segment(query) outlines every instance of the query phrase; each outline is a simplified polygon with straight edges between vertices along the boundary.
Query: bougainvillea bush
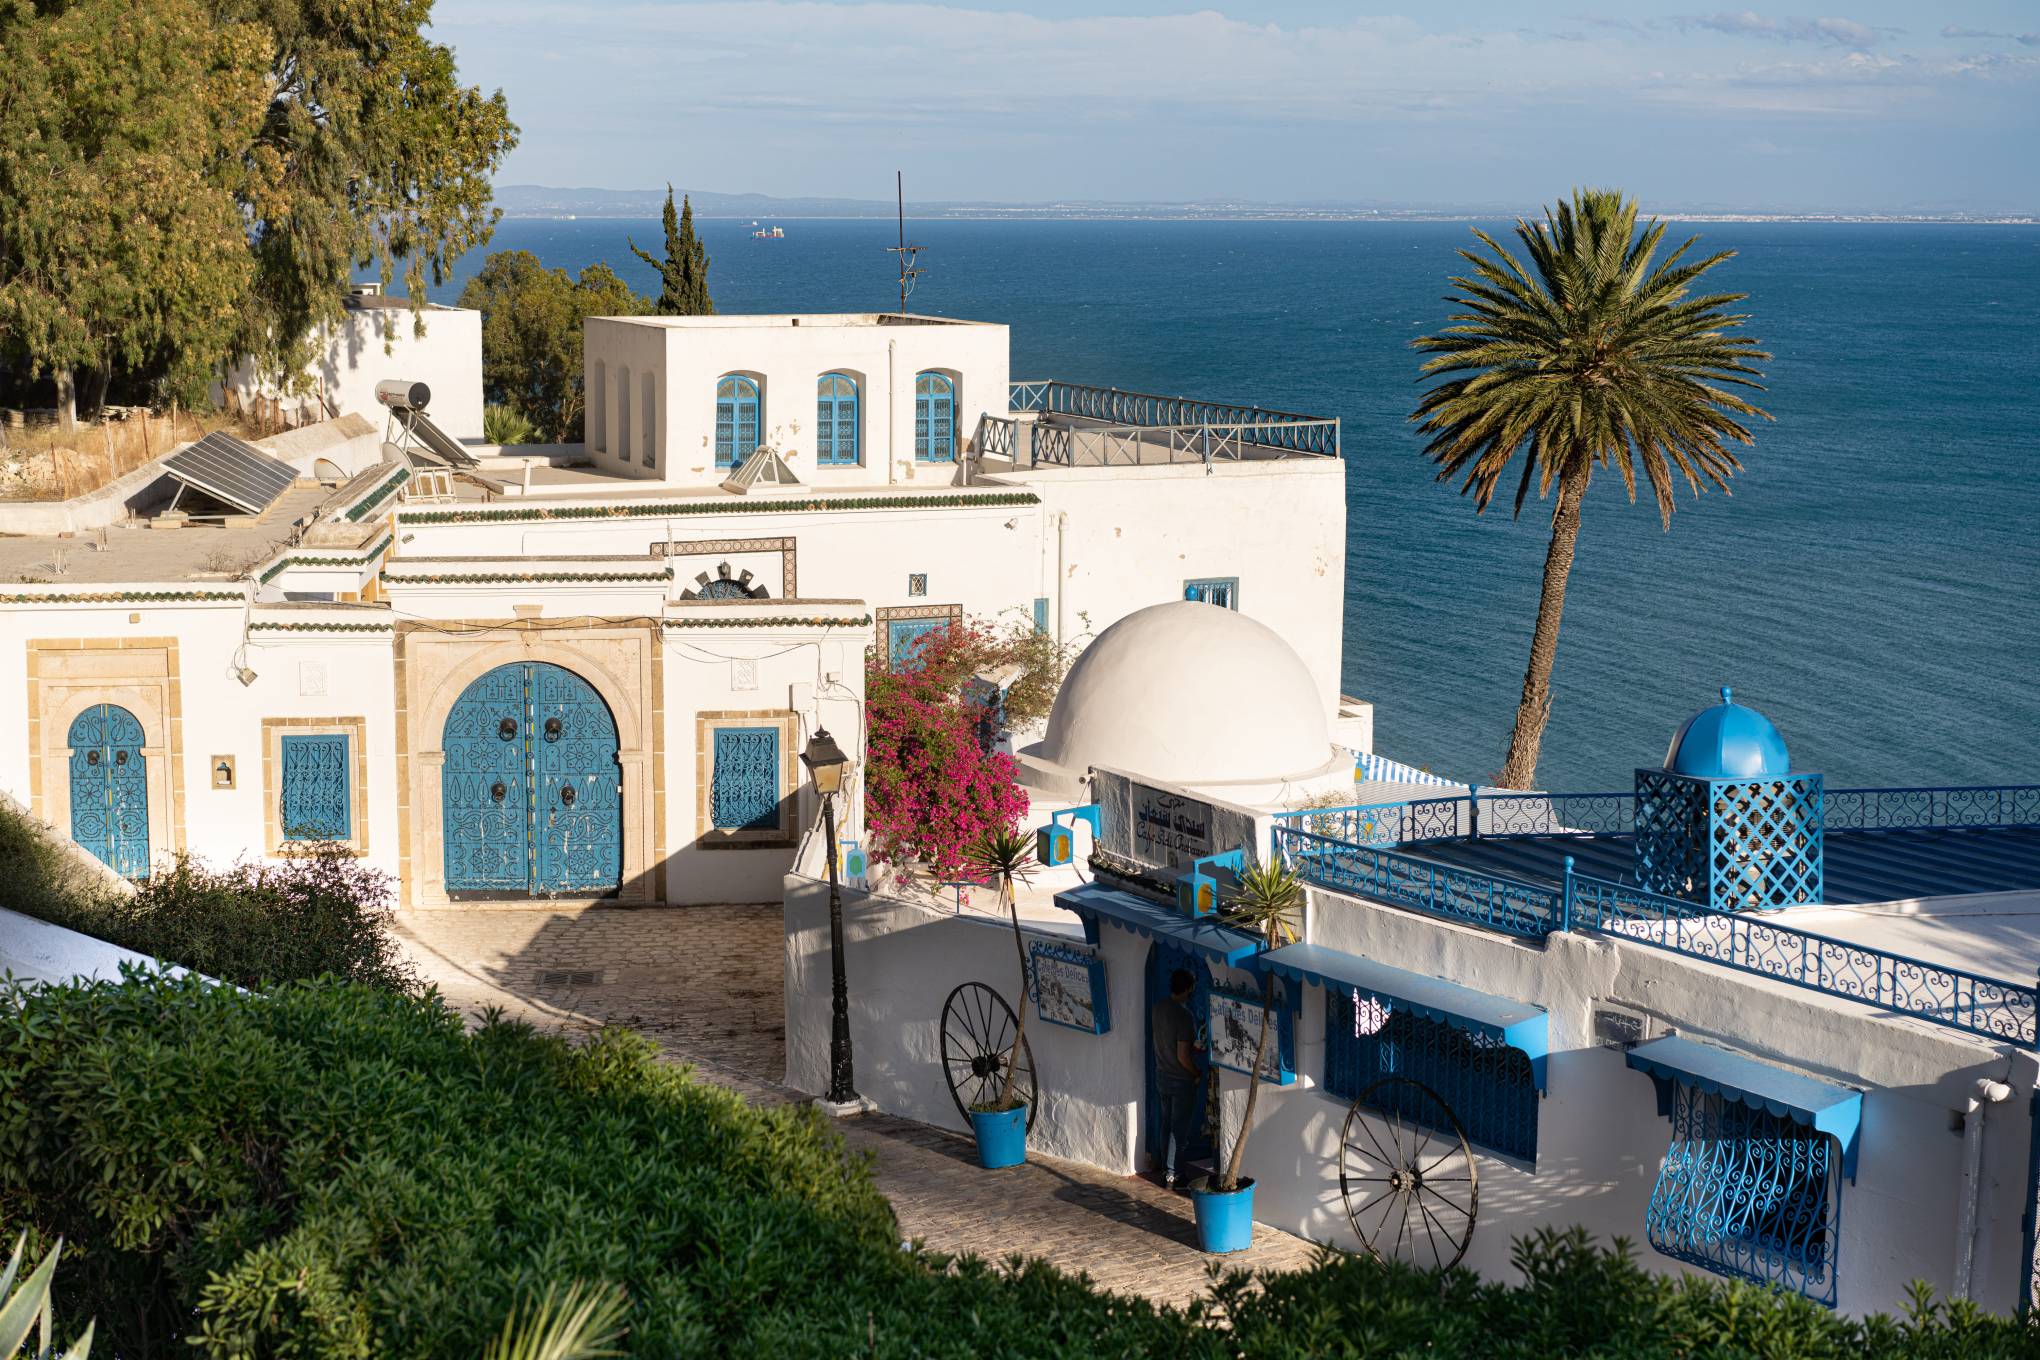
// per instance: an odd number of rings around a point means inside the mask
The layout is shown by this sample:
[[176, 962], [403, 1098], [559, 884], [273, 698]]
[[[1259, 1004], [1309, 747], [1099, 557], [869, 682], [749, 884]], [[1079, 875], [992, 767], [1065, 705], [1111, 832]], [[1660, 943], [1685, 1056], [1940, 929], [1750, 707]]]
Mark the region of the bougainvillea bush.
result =
[[999, 640], [979, 623], [962, 623], [927, 635], [896, 667], [877, 654], [868, 666], [865, 811], [874, 856], [886, 863], [918, 866], [939, 879], [965, 878], [968, 852], [988, 831], [1012, 828], [1026, 811], [1028, 799], [1017, 783], [1017, 767], [1010, 756], [984, 750], [979, 737], [984, 708], [970, 693], [970, 681]]

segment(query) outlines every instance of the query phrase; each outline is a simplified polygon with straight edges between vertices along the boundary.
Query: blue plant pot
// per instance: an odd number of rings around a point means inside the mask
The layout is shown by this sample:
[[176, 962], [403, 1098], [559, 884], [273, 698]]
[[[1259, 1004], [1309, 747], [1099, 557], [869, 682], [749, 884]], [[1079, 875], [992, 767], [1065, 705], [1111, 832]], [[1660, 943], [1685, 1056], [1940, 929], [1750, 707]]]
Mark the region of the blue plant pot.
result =
[[1242, 1251], [1251, 1247], [1253, 1227], [1253, 1180], [1243, 1177], [1237, 1190], [1225, 1193], [1192, 1188], [1191, 1195], [1200, 1248], [1207, 1253], [1220, 1254]]
[[972, 1110], [969, 1114], [977, 1142], [980, 1165], [987, 1169], [996, 1169], [1020, 1164], [1026, 1160], [1026, 1139], [1028, 1108], [1023, 1104], [1011, 1110], [990, 1112]]

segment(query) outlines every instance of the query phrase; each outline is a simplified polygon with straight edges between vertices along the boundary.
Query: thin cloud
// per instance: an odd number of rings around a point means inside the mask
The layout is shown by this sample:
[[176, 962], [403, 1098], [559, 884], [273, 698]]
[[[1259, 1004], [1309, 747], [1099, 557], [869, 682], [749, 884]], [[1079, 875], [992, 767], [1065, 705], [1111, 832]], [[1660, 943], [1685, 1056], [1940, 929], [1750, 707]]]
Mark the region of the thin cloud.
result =
[[1791, 17], [1775, 18], [1745, 10], [1737, 12], [1724, 11], [1706, 15], [1671, 16], [1666, 22], [1682, 31], [1696, 29], [1712, 31], [1731, 36], [1751, 37], [1788, 42], [1806, 42], [1858, 48], [1873, 46], [1891, 31], [1875, 28], [1850, 19], [1828, 17], [1806, 18]]
[[2040, 32], [2013, 33], [1961, 27], [1949, 25], [1941, 29], [1941, 37], [1948, 38], [1994, 40], [2009, 41], [2023, 45], [2040, 47]]

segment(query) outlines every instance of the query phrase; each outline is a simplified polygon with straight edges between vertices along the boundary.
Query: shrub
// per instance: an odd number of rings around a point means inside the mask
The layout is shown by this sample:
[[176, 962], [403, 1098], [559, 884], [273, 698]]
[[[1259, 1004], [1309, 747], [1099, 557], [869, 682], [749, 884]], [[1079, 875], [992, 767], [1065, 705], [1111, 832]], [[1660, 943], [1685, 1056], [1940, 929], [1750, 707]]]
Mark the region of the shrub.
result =
[[539, 433], [535, 424], [521, 412], [507, 405], [490, 404], [485, 407], [483, 415], [483, 438], [485, 442], [497, 445], [521, 445], [539, 442]]
[[398, 990], [414, 990], [418, 983], [393, 934], [392, 880], [335, 844], [307, 843], [301, 852], [277, 864], [238, 864], [219, 870], [186, 856], [161, 866], [128, 897], [106, 891], [17, 812], [0, 804], [0, 905], [244, 987], [330, 976]]
[[1017, 768], [1011, 756], [984, 751], [979, 739], [982, 707], [965, 692], [966, 680], [978, 670], [973, 658], [982, 654], [984, 633], [975, 624], [962, 624], [928, 634], [902, 666], [889, 667], [876, 655], [867, 673], [865, 813], [876, 857], [894, 864], [920, 863], [938, 878], [956, 878], [965, 872], [970, 849], [992, 832], [1012, 828], [1029, 804], [1016, 782]]
[[435, 999], [334, 983], [289, 985], [260, 995], [139, 974], [121, 983], [0, 993], [0, 1217], [66, 1235], [66, 1295], [73, 1315], [95, 1314], [108, 1353], [138, 1356], [176, 1351], [185, 1336], [202, 1355], [474, 1357], [522, 1301], [574, 1279], [620, 1284], [631, 1303], [626, 1346], [633, 1356], [1010, 1356], [1178, 1354], [1194, 1335], [1182, 1316], [1095, 1295], [1080, 1282], [1038, 1265], [1016, 1275], [901, 1251], [892, 1210], [819, 1113], [806, 1105], [760, 1110], [657, 1061], [648, 1040], [610, 1029], [579, 1046], [491, 1017], [472, 1033]]

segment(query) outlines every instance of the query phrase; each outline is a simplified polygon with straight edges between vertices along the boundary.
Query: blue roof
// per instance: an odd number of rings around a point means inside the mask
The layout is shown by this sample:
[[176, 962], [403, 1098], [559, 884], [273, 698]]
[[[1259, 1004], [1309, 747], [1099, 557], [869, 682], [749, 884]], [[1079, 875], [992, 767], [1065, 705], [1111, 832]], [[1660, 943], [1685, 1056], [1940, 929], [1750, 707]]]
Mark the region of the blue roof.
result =
[[1627, 1066], [1650, 1075], [1658, 1085], [1660, 1114], [1670, 1114], [1669, 1082], [1694, 1086], [1835, 1135], [1842, 1148], [1844, 1172], [1853, 1180], [1862, 1093], [1710, 1044], [1671, 1035], [1641, 1044], [1626, 1053]]
[[1055, 895], [1055, 904], [1082, 917], [1087, 938], [1095, 945], [1099, 921], [1105, 921], [1143, 936], [1158, 936], [1209, 959], [1232, 966], [1263, 949], [1261, 937], [1220, 925], [1211, 917], [1193, 917], [1182, 914], [1172, 906], [1134, 893], [1091, 883]]
[[1525, 1052], [1530, 1059], [1537, 1089], [1545, 1090], [1545, 1059], [1549, 1052], [1548, 1017], [1543, 1008], [1490, 994], [1439, 978], [1413, 972], [1313, 943], [1297, 943], [1266, 952], [1258, 962], [1279, 975], [1333, 989], [1354, 989], [1377, 998], [1392, 1010], [1400, 1008], [1493, 1039]]
[[1754, 778], [1784, 775], [1792, 769], [1786, 744], [1774, 725], [1758, 711], [1732, 702], [1732, 691], [1725, 685], [1721, 690], [1721, 703], [1699, 711], [1680, 728], [1667, 750], [1663, 768], [1671, 772], [1697, 778]]

